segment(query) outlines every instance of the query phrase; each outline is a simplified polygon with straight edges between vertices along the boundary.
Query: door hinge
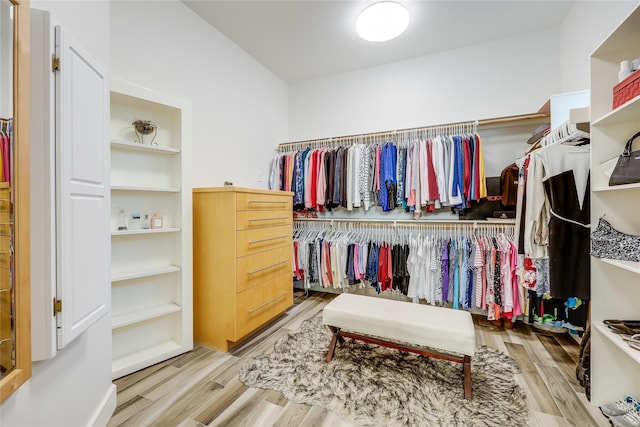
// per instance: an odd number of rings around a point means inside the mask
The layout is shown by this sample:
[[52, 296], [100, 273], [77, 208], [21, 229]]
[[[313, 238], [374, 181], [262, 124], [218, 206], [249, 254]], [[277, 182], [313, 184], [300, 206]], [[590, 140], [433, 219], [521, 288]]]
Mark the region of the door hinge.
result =
[[62, 301], [54, 298], [53, 303], [53, 315], [56, 316], [56, 314], [62, 312]]
[[59, 71], [60, 69], [60, 58], [55, 56], [56, 55], [52, 55], [52, 72]]

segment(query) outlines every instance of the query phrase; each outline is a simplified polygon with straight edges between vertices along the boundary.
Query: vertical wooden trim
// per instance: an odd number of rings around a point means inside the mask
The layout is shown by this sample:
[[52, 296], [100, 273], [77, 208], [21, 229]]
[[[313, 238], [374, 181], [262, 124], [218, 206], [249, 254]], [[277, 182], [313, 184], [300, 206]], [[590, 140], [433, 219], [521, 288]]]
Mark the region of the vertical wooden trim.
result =
[[11, 0], [15, 7], [14, 20], [14, 140], [14, 175], [13, 194], [15, 203], [14, 208], [15, 263], [14, 267], [15, 299], [16, 369], [0, 382], [0, 403], [6, 399], [31, 376], [30, 273], [30, 203], [29, 160], [29, 79], [30, 25], [29, 0]]

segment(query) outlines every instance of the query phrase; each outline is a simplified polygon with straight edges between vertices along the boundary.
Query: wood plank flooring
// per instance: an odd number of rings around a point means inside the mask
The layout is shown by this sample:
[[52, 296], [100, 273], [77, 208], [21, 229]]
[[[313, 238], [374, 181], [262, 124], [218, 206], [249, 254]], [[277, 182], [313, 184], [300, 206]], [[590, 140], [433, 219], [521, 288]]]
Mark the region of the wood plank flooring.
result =
[[[241, 345], [227, 354], [197, 345], [193, 351], [116, 380], [117, 390], [117, 408], [109, 423], [109, 427], [124, 426], [200, 427], [207, 426], [296, 426], [349, 426], [336, 415], [322, 408], [291, 403], [278, 392], [245, 387], [238, 379], [238, 370], [251, 356], [270, 352], [277, 338], [298, 329], [303, 320], [316, 316], [335, 295], [326, 293], [313, 293], [306, 297], [300, 290], [294, 293], [294, 305], [282, 316]], [[518, 362], [523, 372], [516, 377], [527, 396], [530, 409], [530, 425], [534, 427], [573, 426], [607, 426], [607, 422], [598, 409], [590, 404], [575, 377], [575, 367], [578, 361], [579, 347], [576, 340], [566, 334], [552, 335], [541, 333], [518, 321], [510, 331], [494, 325], [480, 316], [474, 316], [477, 344], [490, 346], [508, 354]]]

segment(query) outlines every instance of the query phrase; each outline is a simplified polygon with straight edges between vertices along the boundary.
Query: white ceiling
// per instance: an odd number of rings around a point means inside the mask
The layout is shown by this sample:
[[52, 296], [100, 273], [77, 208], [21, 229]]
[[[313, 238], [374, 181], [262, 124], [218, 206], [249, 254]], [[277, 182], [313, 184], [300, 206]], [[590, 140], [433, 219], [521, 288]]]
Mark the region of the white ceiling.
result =
[[542, 1], [513, 0], [509, 1], [400, 0], [410, 11], [410, 24], [406, 32], [396, 39], [381, 43], [373, 43], [362, 40], [355, 34], [355, 23], [358, 13], [374, 0], [327, 0], [279, 1], [261, 0], [255, 1], [181, 0], [188, 6], [284, 81], [290, 83], [303, 81], [452, 49], [551, 27], [558, 27], [574, 2], [562, 0]]

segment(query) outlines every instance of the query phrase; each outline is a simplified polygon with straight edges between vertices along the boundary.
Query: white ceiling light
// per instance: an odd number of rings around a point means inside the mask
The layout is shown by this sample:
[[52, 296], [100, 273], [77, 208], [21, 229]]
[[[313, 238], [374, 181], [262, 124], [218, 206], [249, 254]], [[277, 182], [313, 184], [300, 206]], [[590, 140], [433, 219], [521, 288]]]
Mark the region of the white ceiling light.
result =
[[404, 32], [408, 26], [409, 20], [409, 14], [407, 9], [402, 5], [392, 1], [382, 1], [369, 6], [361, 12], [356, 22], [356, 30], [359, 36], [367, 41], [380, 42], [390, 40], [398, 36]]

